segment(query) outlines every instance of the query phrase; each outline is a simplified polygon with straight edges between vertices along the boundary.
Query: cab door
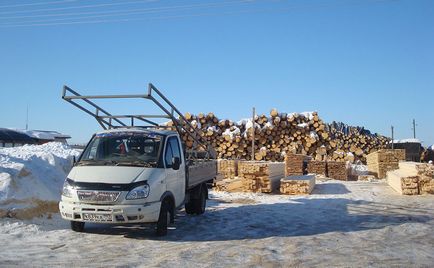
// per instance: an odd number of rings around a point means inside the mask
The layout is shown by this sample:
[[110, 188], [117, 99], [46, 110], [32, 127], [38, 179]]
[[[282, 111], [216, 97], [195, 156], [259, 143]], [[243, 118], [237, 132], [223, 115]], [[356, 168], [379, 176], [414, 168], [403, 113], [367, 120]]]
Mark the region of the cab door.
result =
[[[181, 148], [177, 136], [169, 136], [166, 140], [164, 160], [166, 176], [166, 185], [167, 191], [172, 192], [175, 198], [175, 204], [177, 208], [184, 201], [185, 195], [185, 166], [184, 159], [181, 158]], [[180, 160], [180, 165], [178, 170], [174, 170], [172, 163], [174, 157], [178, 157]]]

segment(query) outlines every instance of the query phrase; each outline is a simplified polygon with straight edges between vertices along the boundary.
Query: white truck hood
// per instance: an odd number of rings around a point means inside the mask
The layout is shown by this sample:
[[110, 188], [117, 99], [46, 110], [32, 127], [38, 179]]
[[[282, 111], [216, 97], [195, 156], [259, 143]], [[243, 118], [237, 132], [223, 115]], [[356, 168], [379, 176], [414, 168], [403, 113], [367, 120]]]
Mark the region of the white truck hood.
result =
[[72, 180], [77, 182], [100, 183], [114, 183], [125, 184], [146, 179], [153, 173], [154, 169], [150, 168], [138, 167], [112, 166], [76, 166], [69, 172], [68, 178]]

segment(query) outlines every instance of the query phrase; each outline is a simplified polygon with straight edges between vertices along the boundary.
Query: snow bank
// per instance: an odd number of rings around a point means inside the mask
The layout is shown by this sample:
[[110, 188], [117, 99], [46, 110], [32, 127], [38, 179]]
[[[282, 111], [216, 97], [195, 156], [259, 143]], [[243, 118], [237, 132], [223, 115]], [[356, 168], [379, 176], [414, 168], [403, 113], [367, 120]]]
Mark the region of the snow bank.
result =
[[70, 148], [66, 145], [61, 143], [54, 142], [41, 145], [25, 145], [21, 147], [9, 148], [4, 148], [0, 149], [0, 210], [8, 210], [12, 208], [26, 208], [34, 206], [42, 201], [53, 201], [57, 202], [60, 198], [60, 194], [64, 180], [72, 165], [72, 158], [79, 155], [79, 151]]

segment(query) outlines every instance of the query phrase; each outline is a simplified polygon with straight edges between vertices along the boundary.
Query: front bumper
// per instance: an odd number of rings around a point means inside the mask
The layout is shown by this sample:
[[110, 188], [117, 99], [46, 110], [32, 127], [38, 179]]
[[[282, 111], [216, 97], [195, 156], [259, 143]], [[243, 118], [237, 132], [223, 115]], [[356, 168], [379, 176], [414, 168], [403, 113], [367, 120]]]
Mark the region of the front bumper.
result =
[[[155, 202], [138, 205], [99, 205], [60, 201], [59, 206], [60, 213], [63, 219], [73, 221], [85, 222], [108, 223], [118, 224], [123, 223], [154, 223], [158, 221], [161, 206], [161, 202]], [[85, 219], [85, 216], [90, 214], [93, 216], [93, 220]]]

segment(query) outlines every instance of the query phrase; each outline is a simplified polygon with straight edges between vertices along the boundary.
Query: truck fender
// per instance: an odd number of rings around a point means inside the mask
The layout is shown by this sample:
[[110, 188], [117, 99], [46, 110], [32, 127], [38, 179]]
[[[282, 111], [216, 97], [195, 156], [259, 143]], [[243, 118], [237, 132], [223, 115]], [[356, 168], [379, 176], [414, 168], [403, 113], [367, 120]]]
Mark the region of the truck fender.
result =
[[168, 199], [171, 203], [171, 207], [170, 216], [172, 224], [174, 222], [175, 210], [175, 199], [173, 193], [169, 192], [171, 191], [165, 191], [161, 197], [160, 196], [160, 201], [163, 202], [163, 200]]

